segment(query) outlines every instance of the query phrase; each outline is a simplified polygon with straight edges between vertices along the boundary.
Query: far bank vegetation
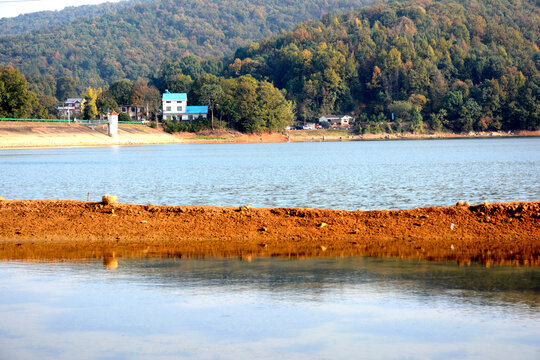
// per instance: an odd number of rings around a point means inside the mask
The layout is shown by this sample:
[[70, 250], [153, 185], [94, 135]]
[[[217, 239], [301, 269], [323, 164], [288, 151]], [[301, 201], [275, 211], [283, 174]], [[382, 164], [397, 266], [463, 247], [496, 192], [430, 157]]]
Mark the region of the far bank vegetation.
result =
[[[91, 118], [124, 104], [144, 104], [149, 110], [150, 120], [159, 120], [160, 94], [165, 90], [187, 93], [190, 103], [209, 106], [208, 118], [190, 122], [163, 122], [166, 131], [197, 131], [214, 126], [230, 128], [244, 132], [281, 131], [288, 124], [303, 124], [315, 122], [322, 115], [350, 114], [355, 120], [353, 131], [358, 133], [447, 132], [536, 130], [540, 128], [540, 50], [538, 46], [540, 18], [535, 1], [523, 0], [518, 3], [508, 0], [416, 0], [387, 2], [340, 14], [326, 14], [320, 20], [304, 22], [292, 30], [249, 43], [237, 49], [234, 54], [210, 58], [201, 52], [172, 56], [154, 67], [148, 66], [129, 78], [112, 81], [109, 85], [95, 86], [78, 77], [67, 74], [59, 77], [29, 72], [27, 89], [30, 101], [6, 106], [5, 95], [0, 96], [4, 117], [15, 115], [54, 118], [56, 101], [83, 93], [90, 107], [85, 117]], [[6, 93], [12, 81], [25, 85], [13, 68], [4, 67], [0, 91]]]

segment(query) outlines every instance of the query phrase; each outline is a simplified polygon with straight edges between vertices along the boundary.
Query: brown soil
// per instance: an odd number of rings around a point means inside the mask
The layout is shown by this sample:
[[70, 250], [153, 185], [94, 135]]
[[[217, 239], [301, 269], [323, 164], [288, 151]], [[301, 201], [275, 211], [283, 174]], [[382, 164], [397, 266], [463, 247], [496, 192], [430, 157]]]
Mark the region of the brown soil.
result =
[[477, 260], [487, 265], [492, 263], [540, 266], [540, 202], [520, 202], [444, 207], [431, 207], [408, 210], [376, 211], [346, 211], [300, 208], [202, 207], [114, 204], [74, 201], [36, 200], [0, 200], [0, 259], [24, 259], [28, 260], [97, 258], [124, 257], [240, 257], [247, 260], [259, 256], [303, 257], [322, 256], [391, 256], [435, 260], [452, 260], [464, 265]]

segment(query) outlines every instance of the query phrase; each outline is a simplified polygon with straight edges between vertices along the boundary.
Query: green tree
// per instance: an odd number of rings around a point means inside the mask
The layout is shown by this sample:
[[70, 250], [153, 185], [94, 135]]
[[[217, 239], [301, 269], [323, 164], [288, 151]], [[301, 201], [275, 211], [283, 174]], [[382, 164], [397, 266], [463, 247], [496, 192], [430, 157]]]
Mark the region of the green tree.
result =
[[201, 87], [200, 92], [200, 98], [201, 104], [207, 104], [211, 112], [211, 125], [213, 131], [214, 129], [214, 110], [216, 106], [224, 95], [224, 91], [219, 84], [206, 84]]
[[424, 125], [422, 116], [419, 109], [415, 106], [413, 106], [413, 108], [411, 112], [411, 130], [416, 133], [423, 133], [424, 131]]
[[28, 90], [28, 84], [24, 76], [19, 71], [8, 65], [9, 66], [0, 66], [0, 117], [21, 118], [25, 118], [35, 113], [38, 108], [37, 98], [35, 93]]
[[131, 105], [132, 103], [131, 101], [133, 93], [133, 85], [131, 81], [126, 79], [122, 79], [124, 80], [119, 80], [112, 83], [108, 91], [111, 97], [115, 100], [118, 105]]
[[197, 78], [203, 74], [203, 69], [201, 65], [200, 60], [196, 57], [192, 55], [184, 57], [178, 62], [182, 73], [189, 76], [193, 79]]
[[399, 122], [400, 121], [409, 121], [411, 117], [411, 114], [413, 110], [413, 108], [417, 108], [409, 101], [395, 101], [387, 107], [391, 114], [392, 112], [394, 115], [394, 119]]
[[241, 131], [252, 133], [259, 133], [265, 131], [281, 131], [285, 126], [291, 122], [293, 117], [292, 110], [292, 104], [286, 100], [282, 92], [277, 89], [270, 83], [264, 81], [260, 82], [250, 76], [241, 76], [241, 77], [230, 79], [222, 79], [221, 84], [224, 94], [219, 101], [219, 113], [231, 126]]
[[110, 94], [109, 92], [101, 92], [101, 93], [96, 99], [96, 105], [97, 113], [101, 114], [105, 114], [113, 110], [117, 112], [119, 112], [118, 104], [116, 102]]
[[55, 97], [56, 94], [57, 82], [55, 78], [48, 74], [43, 75], [39, 74], [30, 74], [29, 76], [25, 76], [29, 84], [29, 89], [34, 92], [39, 96]]
[[56, 84], [56, 97], [59, 101], [63, 102], [67, 100], [68, 98], [72, 98], [77, 96], [76, 86], [76, 82], [74, 78], [70, 76], [65, 76], [57, 79]]
[[449, 120], [455, 120], [459, 115], [459, 113], [462, 107], [464, 102], [463, 95], [460, 91], [449, 91], [445, 96], [443, 100], [443, 108], [447, 111]]
[[456, 126], [460, 131], [464, 132], [473, 130], [473, 126], [479, 128], [480, 126], [478, 124], [480, 120], [482, 113], [482, 108], [478, 105], [474, 99], [469, 98], [461, 109], [459, 118], [456, 122]]
[[447, 114], [446, 110], [442, 109], [437, 113], [431, 113], [430, 116], [429, 124], [433, 130], [438, 131], [440, 131], [439, 132], [443, 130], [443, 124], [446, 123], [446, 118]]
[[264, 123], [264, 130], [268, 130], [273, 132], [278, 131], [282, 131], [285, 127], [291, 123], [293, 119], [292, 106], [291, 102], [287, 101], [281, 92], [270, 83], [264, 81], [259, 84], [257, 92], [258, 94], [258, 103], [257, 108], [258, 112], [258, 116]]
[[229, 89], [229, 93], [232, 94], [233, 100], [235, 104], [235, 114], [231, 119], [237, 119], [236, 126], [240, 130], [252, 133], [255, 132], [259, 132], [264, 128], [263, 121], [260, 117], [257, 116], [257, 82], [252, 76], [242, 76], [234, 80], [234, 84], [233, 87]]
[[58, 111], [56, 108], [57, 103], [57, 99], [53, 96], [43, 95], [37, 95], [38, 103], [38, 114], [36, 114], [37, 118], [53, 118], [53, 119], [58, 117]]

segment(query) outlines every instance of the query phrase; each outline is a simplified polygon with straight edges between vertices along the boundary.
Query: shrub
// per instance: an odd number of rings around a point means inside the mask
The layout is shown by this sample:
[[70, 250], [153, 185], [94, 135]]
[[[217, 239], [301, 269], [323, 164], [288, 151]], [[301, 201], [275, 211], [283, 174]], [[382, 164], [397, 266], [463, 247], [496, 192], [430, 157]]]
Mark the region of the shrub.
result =
[[127, 113], [123, 112], [120, 112], [119, 116], [118, 114], [118, 120], [121, 121], [131, 121], [131, 118]]

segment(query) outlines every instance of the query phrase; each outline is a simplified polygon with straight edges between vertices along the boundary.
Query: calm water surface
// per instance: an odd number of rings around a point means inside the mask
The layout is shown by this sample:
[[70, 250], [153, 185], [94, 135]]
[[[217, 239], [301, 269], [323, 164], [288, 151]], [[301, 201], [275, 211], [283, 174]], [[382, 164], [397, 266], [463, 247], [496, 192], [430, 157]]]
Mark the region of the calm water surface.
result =
[[[536, 359], [540, 359], [540, 269], [534, 268], [459, 266], [454, 264], [367, 258], [293, 260], [259, 258], [247, 263], [236, 260], [121, 260], [118, 270], [108, 272], [100, 261], [45, 263], [0, 262], [0, 359], [373, 359]], [[540, 199], [540, 139], [533, 138], [323, 143], [190, 145], [24, 150], [0, 150], [0, 197], [26, 199], [45, 199], [100, 200], [103, 193], [117, 194], [121, 202], [178, 205], [205, 205], [274, 207], [291, 206], [348, 209], [382, 209], [454, 204], [458, 200], [468, 200], [472, 203]]]
[[461, 267], [454, 264], [367, 258], [319, 259], [306, 260], [256, 259], [249, 263], [236, 260], [121, 260], [116, 271], [106, 271], [102, 263], [93, 261], [74, 263], [36, 263], [0, 262], [0, 359], [272, 359], [536, 359], [540, 358], [540, 270], [536, 268], [495, 267], [488, 269], [479, 266]]
[[305, 143], [171, 145], [66, 149], [0, 150], [0, 195], [6, 198], [31, 199], [44, 199], [100, 200], [102, 194], [116, 194], [121, 202], [144, 204], [237, 206], [249, 204], [258, 207], [284, 207], [288, 206], [347, 209], [397, 209], [436, 205], [450, 205], [459, 200], [467, 200], [472, 203], [540, 199], [540, 138], [506, 138], [502, 139], [482, 139]]

